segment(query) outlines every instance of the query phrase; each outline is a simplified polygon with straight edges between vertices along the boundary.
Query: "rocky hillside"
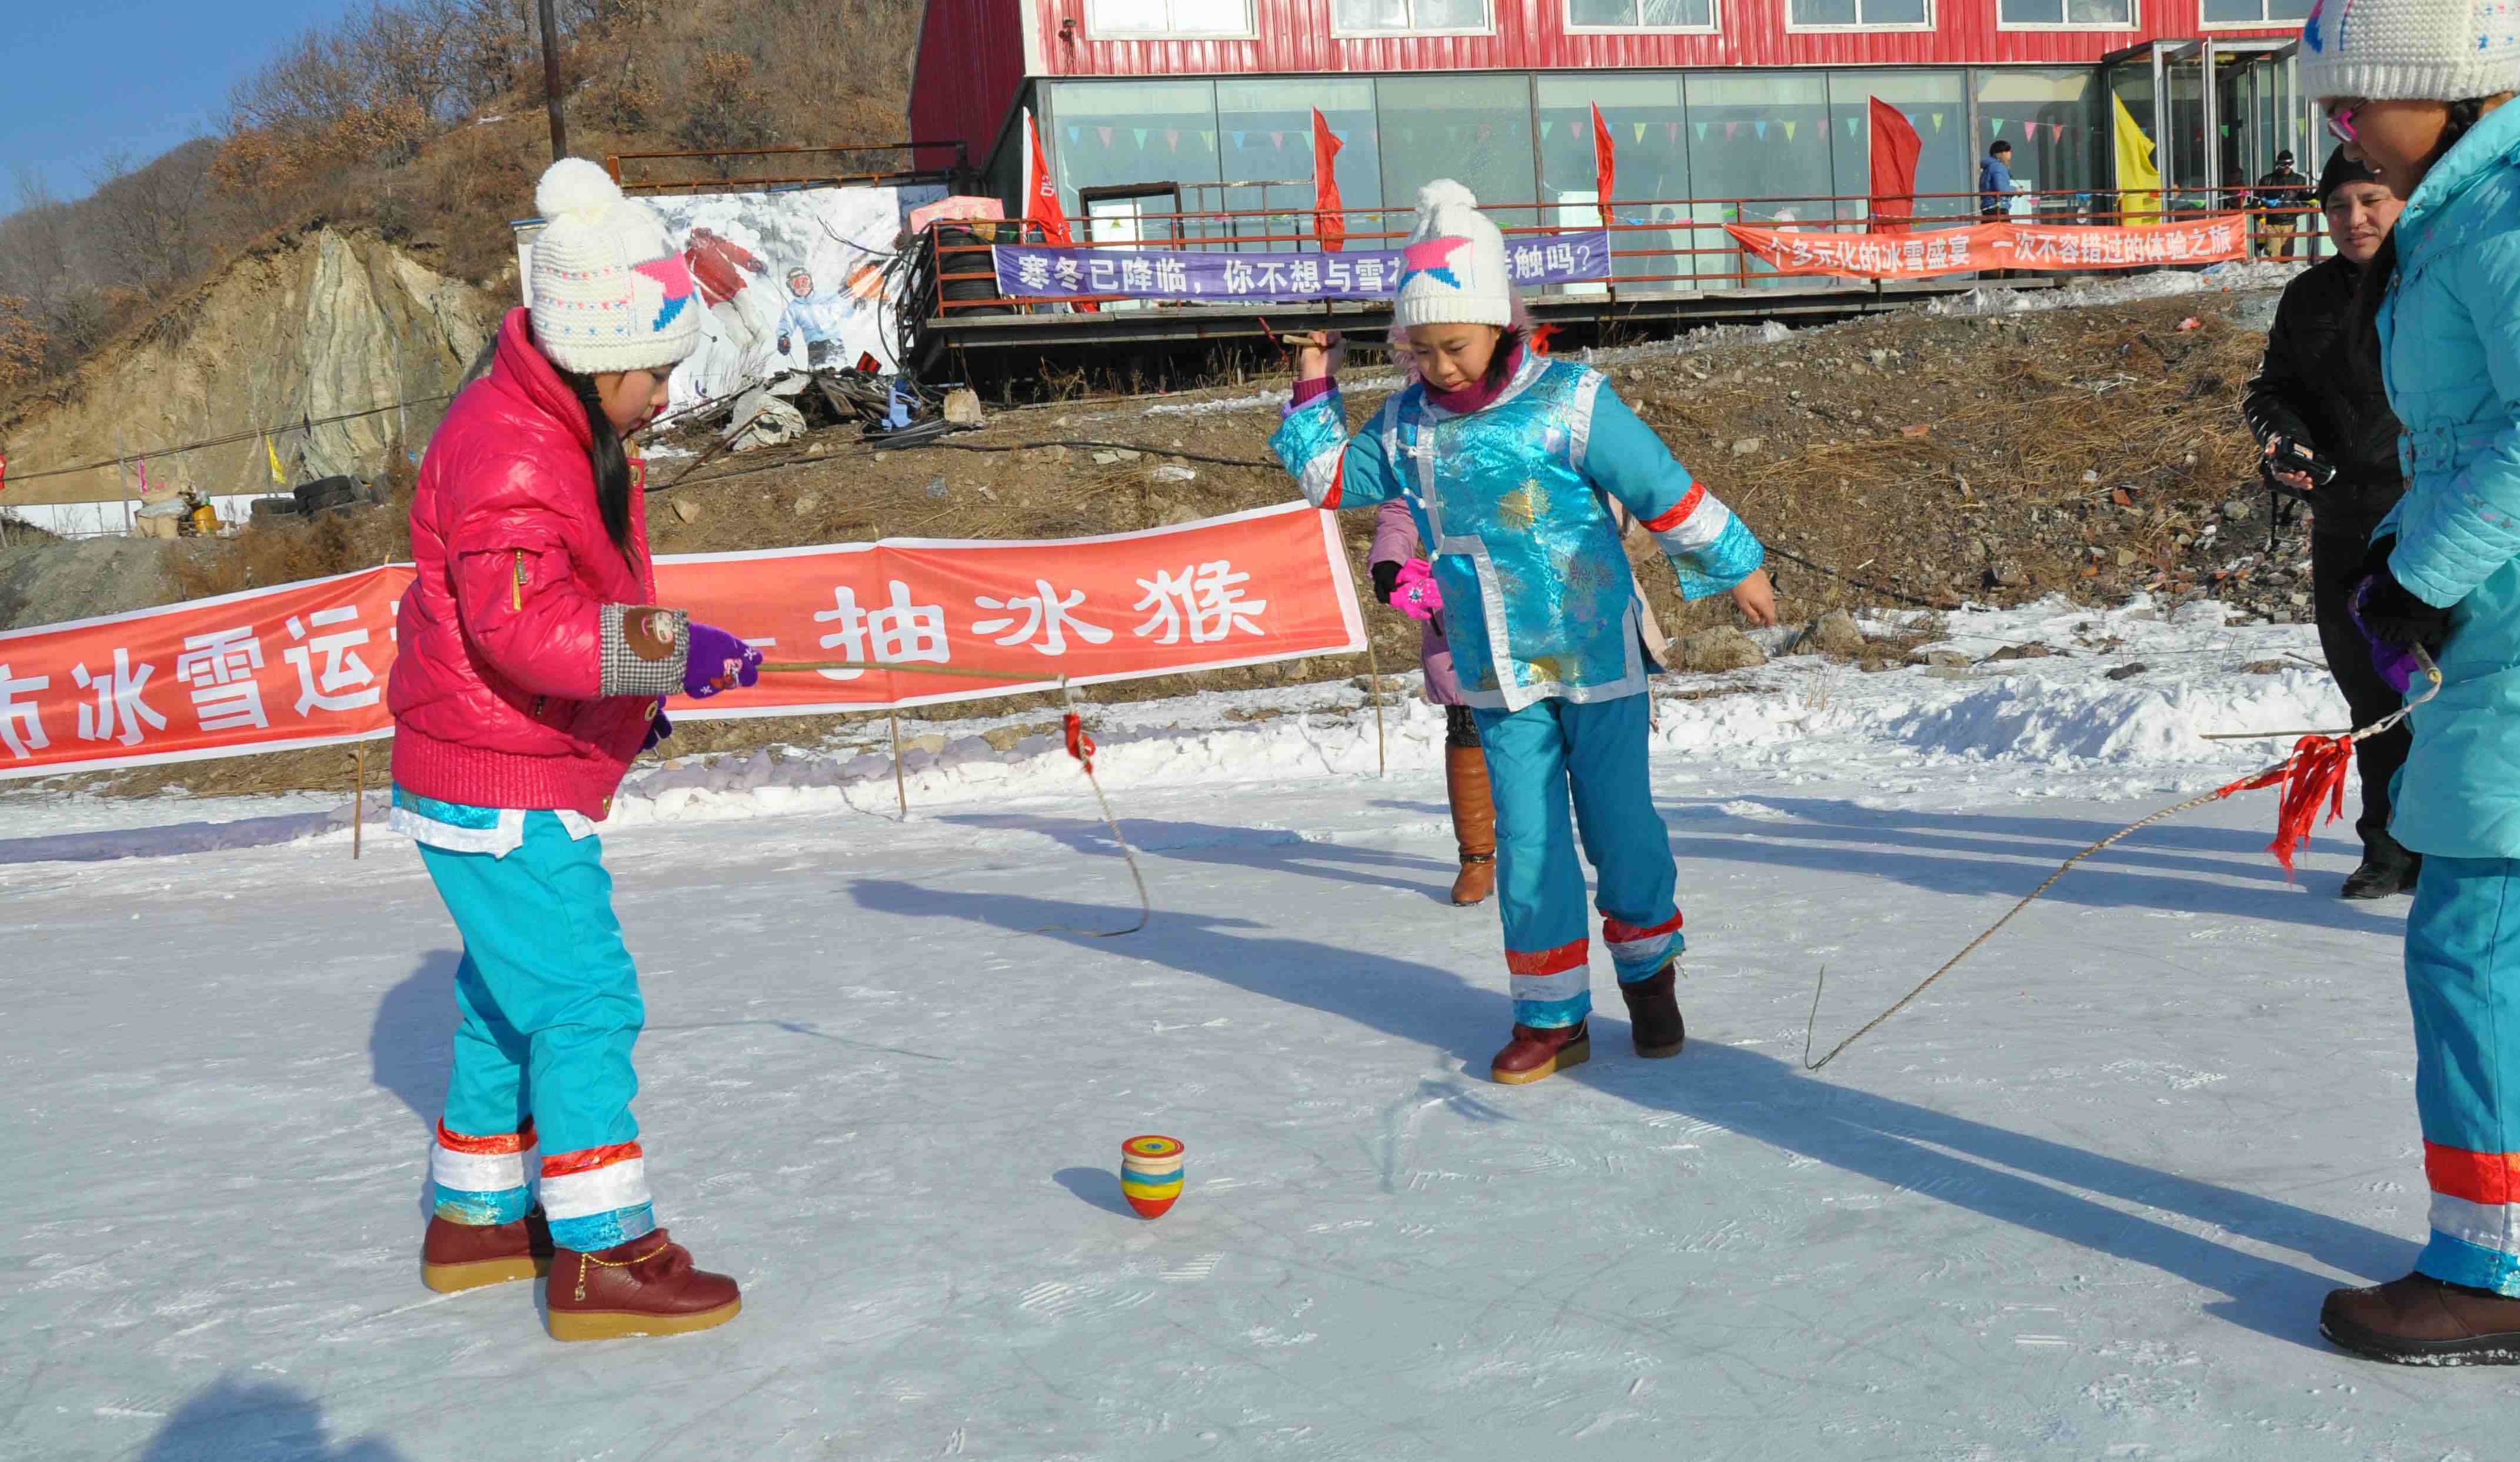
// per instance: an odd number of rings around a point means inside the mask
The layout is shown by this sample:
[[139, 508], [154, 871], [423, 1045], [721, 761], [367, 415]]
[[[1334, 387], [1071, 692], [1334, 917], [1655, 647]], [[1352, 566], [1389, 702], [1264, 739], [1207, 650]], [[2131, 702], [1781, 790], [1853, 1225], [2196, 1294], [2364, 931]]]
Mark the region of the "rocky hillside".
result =
[[[113, 498], [123, 490], [112, 467], [48, 478], [33, 475], [163, 445], [233, 434], [240, 427], [315, 420], [449, 390], [487, 340], [506, 301], [417, 262], [375, 235], [323, 228], [241, 258], [141, 332], [85, 362], [67, 383], [18, 403], [0, 425], [10, 466], [9, 503]], [[438, 418], [433, 405], [278, 434], [272, 445], [297, 480], [339, 473], [382, 478], [408, 443], [417, 452]], [[213, 495], [261, 490], [271, 481], [263, 443], [249, 440], [149, 461], [153, 480], [173, 474]]]

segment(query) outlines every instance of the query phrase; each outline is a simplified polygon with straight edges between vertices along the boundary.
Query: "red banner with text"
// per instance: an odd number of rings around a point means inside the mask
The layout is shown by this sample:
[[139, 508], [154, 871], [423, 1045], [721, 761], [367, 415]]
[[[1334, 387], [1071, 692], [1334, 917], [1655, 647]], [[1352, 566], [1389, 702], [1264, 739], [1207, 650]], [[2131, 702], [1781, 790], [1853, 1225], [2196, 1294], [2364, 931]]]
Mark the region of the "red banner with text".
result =
[[1782, 273], [1872, 279], [1909, 279], [1986, 270], [2072, 271], [2201, 264], [2246, 258], [2249, 233], [2243, 215], [2230, 214], [2174, 224], [2122, 227], [2054, 226], [1998, 223], [1918, 233], [1846, 233], [1728, 225], [1727, 230], [1747, 253]]
[[[1295, 503], [1188, 525], [1094, 538], [1020, 542], [910, 540], [659, 559], [659, 599], [749, 638], [772, 662], [856, 662], [882, 668], [784, 671], [703, 703], [672, 702], [676, 717], [720, 718], [880, 709], [1102, 682], [1362, 651], [1365, 635], [1335, 516]], [[110, 617], [0, 633], [0, 778], [83, 771], [346, 743], [392, 734], [382, 695], [394, 657], [394, 613], [415, 570], [398, 566]]]

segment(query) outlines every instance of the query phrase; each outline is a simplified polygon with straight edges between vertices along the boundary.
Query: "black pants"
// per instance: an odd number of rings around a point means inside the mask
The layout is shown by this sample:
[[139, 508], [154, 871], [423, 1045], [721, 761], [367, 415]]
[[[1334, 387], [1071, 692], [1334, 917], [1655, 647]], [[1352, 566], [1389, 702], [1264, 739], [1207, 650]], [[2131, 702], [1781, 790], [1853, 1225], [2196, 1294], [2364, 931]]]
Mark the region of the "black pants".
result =
[[[2347, 700], [2355, 726], [2367, 725], [2395, 711], [2404, 700], [2374, 668], [2369, 645], [2350, 617], [2349, 601], [2360, 580], [2371, 523], [2341, 525], [2346, 530], [2313, 531], [2312, 546], [2315, 614], [2323, 653], [2330, 672]], [[2362, 781], [2363, 804], [2356, 829], [2368, 850], [2393, 850], [2396, 845], [2387, 835], [2392, 781], [2407, 759], [2411, 734], [2403, 722], [2391, 731], [2357, 744], [2357, 764]]]

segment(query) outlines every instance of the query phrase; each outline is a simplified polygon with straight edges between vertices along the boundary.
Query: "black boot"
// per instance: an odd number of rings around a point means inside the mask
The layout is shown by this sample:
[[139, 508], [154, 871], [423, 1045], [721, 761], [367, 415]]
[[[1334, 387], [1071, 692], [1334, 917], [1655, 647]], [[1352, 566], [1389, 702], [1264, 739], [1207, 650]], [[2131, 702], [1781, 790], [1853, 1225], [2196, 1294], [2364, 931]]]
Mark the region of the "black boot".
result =
[[1676, 1001], [1676, 963], [1668, 962], [1648, 980], [1619, 985], [1631, 1018], [1633, 1043], [1638, 1056], [1658, 1060], [1679, 1054], [1685, 1042], [1685, 1023]]
[[2366, 845], [2365, 855], [2362, 863], [2346, 880], [2341, 891], [2341, 897], [2358, 900], [2373, 900], [2412, 891], [2420, 869], [2420, 858], [2383, 835]]

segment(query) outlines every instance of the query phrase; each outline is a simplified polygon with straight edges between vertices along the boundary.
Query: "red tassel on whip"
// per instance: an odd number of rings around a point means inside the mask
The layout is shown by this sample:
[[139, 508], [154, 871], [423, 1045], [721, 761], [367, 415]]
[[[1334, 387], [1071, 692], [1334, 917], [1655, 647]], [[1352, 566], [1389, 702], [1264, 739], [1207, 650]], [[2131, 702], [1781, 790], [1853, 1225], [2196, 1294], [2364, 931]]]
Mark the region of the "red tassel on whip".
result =
[[1084, 729], [1081, 714], [1071, 709], [1064, 717], [1066, 749], [1069, 754], [1081, 763], [1089, 775], [1094, 770], [1093, 758], [1098, 747]]
[[2319, 804], [2326, 803], [2325, 823], [2339, 820], [2344, 809], [2347, 771], [2353, 763], [2354, 735], [2304, 736], [2284, 763], [2220, 788], [2213, 796], [2217, 800], [2281, 783], [2276, 835], [2268, 849], [2285, 870], [2288, 884], [2295, 874], [2295, 854], [2319, 823]]

